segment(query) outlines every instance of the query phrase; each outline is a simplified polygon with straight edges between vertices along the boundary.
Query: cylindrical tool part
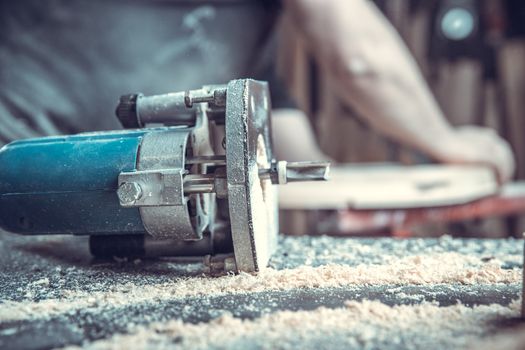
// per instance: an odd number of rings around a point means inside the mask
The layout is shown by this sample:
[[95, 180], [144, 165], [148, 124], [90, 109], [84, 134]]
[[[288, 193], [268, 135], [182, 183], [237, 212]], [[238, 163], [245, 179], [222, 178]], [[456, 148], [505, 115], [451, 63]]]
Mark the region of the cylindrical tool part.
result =
[[183, 186], [185, 194], [202, 193], [210, 193], [214, 191], [214, 186], [215, 176], [212, 174], [194, 174], [190, 175], [185, 175], [184, 180]]
[[324, 181], [328, 180], [328, 176], [330, 164], [329, 162], [321, 161], [288, 162], [285, 161], [281, 161], [272, 164], [271, 168], [267, 169], [259, 169], [259, 175], [261, 179], [270, 179], [273, 184], [285, 184], [289, 182], [312, 181]]
[[204, 256], [209, 254], [213, 254], [213, 244], [209, 235], [198, 241], [184, 241], [172, 239], [157, 240], [145, 235], [92, 235], [89, 242], [91, 255], [98, 257], [125, 257], [132, 258], [151, 257], [174, 256], [182, 256], [186, 257], [197, 256]]
[[134, 171], [137, 161], [137, 154], [146, 131], [108, 132], [88, 133], [70, 136], [50, 137], [28, 140], [20, 140], [3, 147], [0, 152], [0, 226], [6, 230], [27, 235], [38, 234], [77, 234], [81, 235], [126, 233], [131, 234], [144, 234], [145, 230], [139, 212], [138, 208], [123, 208], [116, 193], [118, 186], [117, 179], [121, 171]]
[[186, 158], [186, 164], [207, 164], [217, 166], [225, 166], [226, 164], [226, 157], [223, 155], [216, 155], [212, 156], [202, 156]]
[[312, 181], [324, 181], [328, 180], [329, 167], [330, 163], [328, 162], [305, 161], [303, 162], [288, 162], [286, 165], [286, 178], [287, 182]]
[[214, 234], [207, 233], [201, 240], [193, 241], [186, 241], [171, 239], [155, 239], [147, 235], [130, 235], [126, 234], [108, 235], [95, 235], [91, 236], [89, 241], [90, 251], [93, 256], [106, 258], [117, 257], [125, 257], [132, 258], [174, 256], [185, 257], [192, 257], [203, 256], [211, 254], [224, 254], [231, 253], [233, 249], [229, 226], [223, 222], [218, 222], [214, 228]]
[[172, 93], [150, 96], [139, 95], [136, 101], [136, 109], [137, 117], [142, 125], [154, 123], [160, 123], [170, 125], [195, 125], [195, 111], [193, 107], [188, 107], [185, 101], [186, 93], [184, 92], [175, 92], [177, 93]]

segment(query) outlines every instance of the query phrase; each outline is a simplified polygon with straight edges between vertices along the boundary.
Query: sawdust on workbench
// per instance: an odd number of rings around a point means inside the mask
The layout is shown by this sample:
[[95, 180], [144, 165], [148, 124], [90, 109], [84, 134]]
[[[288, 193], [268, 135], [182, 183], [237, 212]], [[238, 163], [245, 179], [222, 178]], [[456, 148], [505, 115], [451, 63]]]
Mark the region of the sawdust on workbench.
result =
[[[288, 290], [300, 288], [325, 288], [357, 285], [413, 285], [436, 284], [508, 284], [521, 282], [521, 268], [504, 269], [498, 259], [485, 262], [477, 257], [471, 257], [456, 253], [437, 253], [423, 256], [416, 255], [392, 260], [388, 263], [377, 265], [365, 265], [351, 266], [343, 265], [303, 266], [292, 269], [279, 270], [267, 269], [256, 275], [243, 273], [215, 278], [205, 276], [176, 278], [172, 281], [151, 285], [138, 285], [130, 283], [114, 285], [103, 291], [89, 292], [78, 290], [63, 290], [61, 298], [46, 299], [38, 301], [3, 301], [0, 310], [0, 322], [33, 318], [51, 317], [56, 314], [77, 309], [94, 308], [105, 305], [120, 306], [134, 303], [200, 296], [215, 296], [227, 294], [242, 294], [274, 290]], [[48, 281], [44, 279], [34, 282], [34, 288], [48, 288]]]
[[[182, 349], [242, 349], [249, 348], [278, 349], [307, 348], [382, 348], [425, 349], [462, 348], [490, 332], [492, 323], [498, 319], [518, 316], [520, 301], [515, 301], [507, 307], [499, 305], [492, 305], [469, 307], [459, 304], [442, 308], [435, 303], [424, 303], [416, 305], [406, 305], [390, 306], [374, 301], [348, 301], [345, 308], [334, 309], [320, 308], [313, 311], [283, 311], [266, 315], [254, 320], [242, 320], [228, 315], [224, 315], [208, 323], [190, 324], [175, 320], [164, 323], [155, 323], [130, 330], [130, 334], [120, 334], [107, 339], [84, 344], [83, 349], [163, 349], [176, 347]], [[67, 349], [78, 349], [76, 346]]]

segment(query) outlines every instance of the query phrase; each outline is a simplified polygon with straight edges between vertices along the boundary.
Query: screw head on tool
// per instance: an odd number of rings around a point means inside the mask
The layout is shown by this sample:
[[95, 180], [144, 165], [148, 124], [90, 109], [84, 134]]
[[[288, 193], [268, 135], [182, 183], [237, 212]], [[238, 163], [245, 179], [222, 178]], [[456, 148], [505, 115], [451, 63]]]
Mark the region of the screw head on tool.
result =
[[132, 204], [136, 201], [140, 199], [142, 195], [142, 188], [138, 183], [134, 182], [124, 182], [118, 187], [117, 194], [121, 203], [124, 204]]

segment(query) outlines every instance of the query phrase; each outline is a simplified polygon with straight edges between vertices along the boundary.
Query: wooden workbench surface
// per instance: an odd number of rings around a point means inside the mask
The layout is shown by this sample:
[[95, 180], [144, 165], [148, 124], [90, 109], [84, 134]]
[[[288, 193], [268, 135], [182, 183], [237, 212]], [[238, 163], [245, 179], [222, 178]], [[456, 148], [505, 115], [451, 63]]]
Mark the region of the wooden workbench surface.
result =
[[519, 304], [511, 302], [521, 294], [522, 242], [517, 240], [457, 240], [452, 238], [407, 240], [312, 237], [283, 237], [279, 249], [271, 261], [271, 268], [257, 277], [245, 274], [215, 278], [203, 276], [201, 264], [181, 264], [169, 259], [152, 261], [93, 261], [87, 252], [86, 239], [70, 237], [32, 238], [1, 233], [0, 241], [0, 348], [42, 349], [74, 345], [97, 349], [114, 348], [337, 348], [341, 347], [364, 348], [455, 348], [467, 346], [493, 334], [514, 321], [518, 315]]

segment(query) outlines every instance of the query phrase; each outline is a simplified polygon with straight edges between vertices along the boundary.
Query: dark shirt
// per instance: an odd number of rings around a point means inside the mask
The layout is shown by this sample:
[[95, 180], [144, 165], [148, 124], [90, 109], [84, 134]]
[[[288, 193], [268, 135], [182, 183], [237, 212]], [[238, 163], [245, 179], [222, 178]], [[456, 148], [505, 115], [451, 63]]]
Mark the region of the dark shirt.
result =
[[152, 94], [196, 88], [206, 84], [217, 84], [241, 77], [261, 77], [261, 72], [268, 71], [267, 52], [270, 48], [280, 5], [275, 1], [212, 0], [206, 1], [173, 1], [153, 0], [149, 1], [63, 0], [48, 1], [34, 0], [0, 1], [0, 144], [14, 139], [42, 135], [119, 128], [113, 113], [116, 102], [121, 94], [132, 92]]

